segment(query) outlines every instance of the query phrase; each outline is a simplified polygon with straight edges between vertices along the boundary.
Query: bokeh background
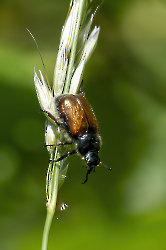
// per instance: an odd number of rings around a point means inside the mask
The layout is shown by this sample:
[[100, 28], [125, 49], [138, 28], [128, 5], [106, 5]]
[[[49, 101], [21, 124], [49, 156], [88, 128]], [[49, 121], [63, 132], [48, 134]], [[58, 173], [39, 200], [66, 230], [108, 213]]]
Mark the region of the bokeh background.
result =
[[[70, 163], [67, 178], [62, 187], [62, 194], [64, 201], [70, 206], [64, 212], [56, 212], [52, 225], [49, 240], [49, 250], [58, 249], [78, 249], [149, 250], [166, 250], [166, 98], [166, 0], [106, 0], [102, 3], [94, 0], [93, 6], [101, 5], [94, 20], [94, 25], [101, 25], [101, 30], [97, 47], [86, 67], [84, 78], [84, 91], [94, 110], [101, 128], [103, 143], [100, 153], [100, 158], [105, 165], [112, 168], [112, 173], [100, 165], [89, 177], [89, 181], [84, 185], [80, 184], [85, 180], [86, 169], [81, 168], [83, 164], [79, 156], [73, 156], [68, 159]], [[0, 250], [32, 250], [40, 249], [46, 214], [45, 183], [49, 155], [44, 147], [44, 129], [45, 117], [40, 110], [33, 83], [33, 68], [43, 70], [41, 61], [34, 42], [26, 30], [27, 27], [36, 38], [43, 57], [50, 82], [52, 82], [54, 68], [62, 26], [65, 20], [69, 5], [69, 0], [30, 0], [26, 1], [16, 0], [0, 0], [0, 112], [1, 116], [0, 131]]]

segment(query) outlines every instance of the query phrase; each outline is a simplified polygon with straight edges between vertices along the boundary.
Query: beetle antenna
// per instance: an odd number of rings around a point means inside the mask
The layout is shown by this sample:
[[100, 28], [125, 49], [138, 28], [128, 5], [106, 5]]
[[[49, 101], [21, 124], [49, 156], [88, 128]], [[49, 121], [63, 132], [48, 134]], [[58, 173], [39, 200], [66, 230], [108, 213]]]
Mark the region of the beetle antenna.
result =
[[102, 165], [109, 170], [113, 170], [112, 169], [108, 167], [101, 162], [98, 164]]
[[51, 89], [48, 78], [45, 66], [41, 53], [41, 52], [35, 38], [34, 37], [28, 28], [25, 29], [29, 32], [29, 33], [33, 39], [36, 45], [40, 58], [41, 59], [44, 70], [47, 83], [50, 89]]

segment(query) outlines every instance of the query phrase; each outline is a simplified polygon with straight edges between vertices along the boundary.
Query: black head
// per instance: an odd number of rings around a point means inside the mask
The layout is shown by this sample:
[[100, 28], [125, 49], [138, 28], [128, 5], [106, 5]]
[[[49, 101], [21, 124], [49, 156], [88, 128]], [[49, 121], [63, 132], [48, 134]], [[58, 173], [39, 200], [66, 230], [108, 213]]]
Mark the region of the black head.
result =
[[88, 152], [87, 152], [84, 158], [87, 164], [90, 168], [95, 168], [93, 167], [99, 166], [100, 160], [100, 158], [98, 156], [98, 152], [90, 151]]
[[93, 169], [93, 173], [95, 171], [95, 167], [98, 166], [99, 166], [100, 160], [99, 156], [98, 158], [98, 153], [96, 152], [91, 151], [87, 152], [87, 153], [84, 158], [88, 166], [88, 168], [85, 181], [81, 184], [83, 184], [87, 182], [88, 178], [88, 176], [92, 171]]

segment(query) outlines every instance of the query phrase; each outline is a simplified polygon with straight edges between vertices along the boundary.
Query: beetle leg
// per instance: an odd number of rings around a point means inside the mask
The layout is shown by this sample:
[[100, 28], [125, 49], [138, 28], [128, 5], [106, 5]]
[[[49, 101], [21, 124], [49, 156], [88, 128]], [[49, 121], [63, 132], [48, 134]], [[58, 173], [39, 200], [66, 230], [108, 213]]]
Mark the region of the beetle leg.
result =
[[84, 182], [81, 184], [85, 184], [88, 180], [88, 176], [92, 171], [93, 170], [94, 171], [92, 167], [90, 167], [87, 171], [86, 178]]
[[50, 119], [51, 117], [51, 121], [52, 120], [59, 126], [63, 125], [63, 123], [57, 121], [57, 119], [49, 112], [45, 110], [41, 109], [40, 108], [41, 111], [47, 114]]
[[74, 143], [72, 142], [59, 142], [55, 144], [49, 144], [45, 145], [47, 144], [43, 145], [46, 147], [53, 146], [57, 147], [55, 146], [59, 146], [63, 145], [61, 146], [67, 145], [71, 145]]
[[71, 151], [57, 159], [58, 160], [50, 160], [50, 162], [57, 162], [62, 160], [69, 156], [77, 153], [77, 150], [73, 150]]

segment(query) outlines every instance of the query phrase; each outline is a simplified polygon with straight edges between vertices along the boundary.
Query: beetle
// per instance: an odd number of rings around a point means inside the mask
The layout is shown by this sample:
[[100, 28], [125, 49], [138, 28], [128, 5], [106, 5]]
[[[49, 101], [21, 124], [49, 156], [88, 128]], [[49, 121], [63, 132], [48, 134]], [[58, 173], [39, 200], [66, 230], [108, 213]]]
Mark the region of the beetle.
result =
[[[102, 164], [98, 155], [100, 148], [102, 143], [100, 133], [100, 129], [92, 108], [82, 93], [77, 95], [69, 94], [63, 94], [55, 98], [56, 117], [44, 110], [41, 111], [48, 113], [46, 114], [59, 126], [66, 132], [71, 140], [71, 142], [65, 142], [58, 145], [64, 145], [75, 144], [77, 148], [73, 150], [62, 156], [56, 160], [50, 160], [56, 162], [57, 162], [62, 160], [68, 156], [79, 153], [83, 157], [86, 162], [88, 170], [87, 171], [86, 178], [83, 184], [87, 182], [89, 174], [93, 171], [95, 171], [95, 167], [99, 166], [99, 164]], [[50, 146], [49, 144], [45, 146]], [[107, 168], [110, 170], [112, 168]]]
[[[48, 117], [64, 130], [68, 135], [72, 142], [59, 143], [54, 146], [62, 145], [76, 144], [76, 149], [69, 152], [56, 160], [50, 160], [56, 162], [60, 161], [69, 156], [75, 154], [79, 153], [84, 159], [86, 161], [88, 170], [87, 171], [86, 178], [83, 184], [87, 182], [89, 174], [93, 171], [95, 171], [95, 167], [99, 166], [100, 163], [105, 166], [109, 170], [113, 170], [107, 167], [101, 163], [98, 155], [102, 142], [101, 143], [100, 129], [95, 116], [92, 108], [84, 96], [82, 91], [83, 81], [82, 79], [80, 94], [72, 95], [74, 94], [62, 94], [55, 98], [55, 116], [46, 110], [40, 110], [48, 115]], [[34, 41], [37, 47], [44, 68], [45, 70], [45, 66], [38, 45], [34, 37], [31, 32], [27, 29]], [[55, 145], [45, 145], [48, 146], [53, 146]], [[47, 79], [47, 73], [46, 76]]]

